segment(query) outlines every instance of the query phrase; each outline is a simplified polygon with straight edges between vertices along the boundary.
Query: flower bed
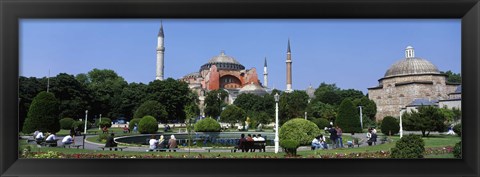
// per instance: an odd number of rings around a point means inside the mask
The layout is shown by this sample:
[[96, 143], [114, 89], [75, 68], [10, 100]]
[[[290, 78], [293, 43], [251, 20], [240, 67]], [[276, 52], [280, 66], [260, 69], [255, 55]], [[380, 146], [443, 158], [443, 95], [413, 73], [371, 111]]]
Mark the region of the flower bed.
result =
[[[160, 158], [158, 159], [167, 158], [282, 158], [282, 157], [271, 155], [260, 155], [254, 154], [242, 156], [234, 156], [227, 153], [221, 154], [210, 154], [206, 155], [202, 154], [196, 154], [192, 155], [186, 154], [179, 154], [179, 156], [173, 156], [170, 154], [137, 154], [133, 155], [111, 154], [89, 153], [79, 153], [69, 154], [52, 151], [44, 152], [26, 152], [24, 151], [21, 155], [22, 158], [47, 158], [84, 159], [106, 158], [119, 159], [132, 159], [136, 158], [143, 159]], [[376, 152], [346, 153], [325, 154], [321, 155], [311, 155], [299, 157], [285, 157], [288, 158], [322, 158], [326, 159], [333, 158], [390, 158], [390, 151], [378, 151]], [[444, 147], [426, 148], [424, 154], [427, 155], [435, 155], [451, 153], [453, 152], [453, 147], [449, 146]]]

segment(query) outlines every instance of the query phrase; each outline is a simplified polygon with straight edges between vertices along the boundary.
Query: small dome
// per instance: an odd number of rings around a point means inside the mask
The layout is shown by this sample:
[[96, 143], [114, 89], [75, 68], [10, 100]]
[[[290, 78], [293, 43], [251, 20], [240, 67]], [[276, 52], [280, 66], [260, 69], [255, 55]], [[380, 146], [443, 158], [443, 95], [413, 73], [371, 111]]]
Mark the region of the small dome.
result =
[[406, 58], [402, 59], [391, 66], [386, 72], [384, 76], [386, 79], [386, 77], [390, 77], [406, 75], [427, 74], [440, 74], [440, 73], [437, 67], [427, 60], [417, 57], [414, 56], [414, 52], [413, 47], [409, 46], [406, 49]]
[[211, 58], [211, 59], [207, 62], [211, 64], [220, 63], [227, 63], [240, 64], [239, 62], [232, 57], [225, 55], [224, 51], [221, 51], [221, 54], [217, 56]]
[[245, 93], [249, 93], [262, 96], [263, 95], [267, 94], [267, 91], [265, 89], [258, 85], [253, 83], [249, 83], [251, 84], [246, 85], [242, 88], [240, 89], [239, 94]]

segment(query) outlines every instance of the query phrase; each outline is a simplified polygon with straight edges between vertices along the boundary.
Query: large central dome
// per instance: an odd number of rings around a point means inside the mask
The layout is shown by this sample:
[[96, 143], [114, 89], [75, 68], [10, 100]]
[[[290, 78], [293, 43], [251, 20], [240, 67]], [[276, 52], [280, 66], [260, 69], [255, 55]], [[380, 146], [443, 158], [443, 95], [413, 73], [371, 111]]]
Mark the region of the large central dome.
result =
[[219, 69], [234, 70], [241, 70], [245, 69], [245, 67], [232, 57], [226, 55], [224, 51], [221, 51], [220, 55], [212, 57], [206, 64], [202, 65], [201, 69], [199, 70], [205, 70], [210, 69], [211, 66], [214, 65]]
[[226, 63], [241, 64], [232, 57], [225, 55], [224, 51], [221, 51], [221, 54], [217, 56], [212, 57], [212, 58], [207, 62], [211, 64], [220, 63]]
[[402, 59], [403, 60], [398, 61], [389, 68], [386, 72], [384, 78], [390, 77], [407, 75], [428, 74], [440, 74], [440, 73], [436, 66], [434, 65], [430, 62], [424, 59], [418, 57], [414, 57], [414, 54], [413, 47], [408, 46], [406, 50], [406, 58]]

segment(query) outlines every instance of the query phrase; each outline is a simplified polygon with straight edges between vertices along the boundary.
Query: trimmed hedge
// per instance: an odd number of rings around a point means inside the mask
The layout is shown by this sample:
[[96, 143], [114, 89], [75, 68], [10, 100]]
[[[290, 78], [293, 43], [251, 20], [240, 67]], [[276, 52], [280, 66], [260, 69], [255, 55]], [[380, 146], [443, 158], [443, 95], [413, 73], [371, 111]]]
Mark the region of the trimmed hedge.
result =
[[75, 121], [74, 119], [70, 118], [64, 118], [59, 121], [60, 125], [61, 130], [62, 129], [69, 130], [71, 129], [73, 124]]
[[453, 150], [453, 154], [455, 158], [462, 158], [462, 143], [461, 141], [457, 143], [456, 143]]
[[296, 118], [288, 121], [283, 124], [279, 130], [279, 134], [280, 142], [287, 140], [292, 140], [296, 141], [299, 145], [310, 145], [312, 140], [317, 136], [321, 134], [320, 130], [316, 124], [308, 120], [306, 120], [302, 118]]
[[417, 135], [410, 134], [410, 135], [405, 136], [400, 139], [391, 150], [391, 154], [390, 157], [393, 158], [421, 158], [425, 157], [423, 156], [425, 149], [425, 144], [421, 136]]
[[297, 150], [297, 149], [300, 145], [297, 141], [293, 140], [284, 140], [279, 142], [280, 146], [284, 148], [286, 153], [289, 155], [296, 156]]
[[220, 132], [221, 128], [220, 124], [215, 120], [212, 118], [208, 117], [198, 121], [194, 126], [194, 127], [195, 132]]
[[142, 134], [153, 134], [157, 133], [158, 129], [158, 123], [156, 119], [152, 116], [144, 116], [140, 121], [138, 127], [139, 132]]
[[462, 135], [462, 124], [460, 123], [458, 124], [453, 127], [453, 131], [459, 136], [461, 137]]
[[[77, 127], [79, 127], [83, 130], [85, 125], [84, 122], [85, 121], [75, 121], [72, 125], [73, 128], [77, 129]], [[87, 124], [87, 129], [88, 129], [92, 128], [93, 124], [89, 122]]]
[[106, 126], [108, 128], [110, 128], [112, 125], [111, 121], [112, 122], [110, 118], [106, 118], [106, 117], [104, 118], [102, 117], [100, 122], [99, 122], [97, 126], [101, 127], [102, 128]]
[[385, 116], [383, 120], [381, 126], [381, 130], [384, 135], [394, 135], [398, 133], [399, 133], [400, 128], [399, 123], [396, 118], [395, 118], [391, 116]]
[[142, 118], [136, 118], [132, 119], [129, 123], [129, 127], [130, 131], [133, 131], [135, 124], [137, 124], [137, 128], [138, 130], [138, 125], [141, 119]]

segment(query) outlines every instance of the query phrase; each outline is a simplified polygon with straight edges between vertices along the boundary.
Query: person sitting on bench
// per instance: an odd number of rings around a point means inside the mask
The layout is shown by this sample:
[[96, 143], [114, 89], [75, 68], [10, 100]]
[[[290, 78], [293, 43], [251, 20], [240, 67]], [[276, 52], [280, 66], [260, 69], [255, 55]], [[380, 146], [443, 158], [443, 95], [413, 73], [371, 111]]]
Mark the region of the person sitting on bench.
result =
[[151, 135], [151, 137], [149, 141], [149, 150], [154, 150], [156, 149], [159, 142], [157, 142], [159, 141], [155, 139], [155, 135]]
[[111, 133], [109, 137], [108, 137], [106, 142], [105, 147], [117, 147], [117, 144], [114, 140], [114, 133]]
[[265, 141], [265, 139], [260, 135], [262, 134], [258, 134], [256, 140], [257, 141]]
[[165, 149], [166, 145], [166, 142], [163, 135], [161, 135], [158, 141], [158, 143], [157, 148], [160, 149]]
[[171, 135], [171, 136], [168, 142], [168, 147], [171, 149], [177, 148], [177, 144], [176, 139], [174, 135]]
[[72, 136], [68, 135], [66, 136], [62, 139], [62, 143], [65, 145], [69, 145], [73, 143], [74, 142]]
[[108, 133], [108, 128], [109, 127], [106, 126], [102, 127], [102, 132], [105, 133], [103, 134]]
[[43, 132], [39, 131], [35, 137], [35, 140], [38, 142], [43, 142], [44, 140], [44, 136]]
[[130, 133], [130, 130], [126, 124], [123, 129], [123, 133]]
[[57, 143], [57, 140], [55, 134], [56, 133], [51, 133], [46, 139], [46, 143], [51, 144], [51, 146], [56, 147], [57, 145], [56, 141]]
[[320, 143], [320, 136], [318, 136], [314, 138], [311, 143], [312, 149], [312, 150], [321, 149], [322, 147], [322, 145]]

